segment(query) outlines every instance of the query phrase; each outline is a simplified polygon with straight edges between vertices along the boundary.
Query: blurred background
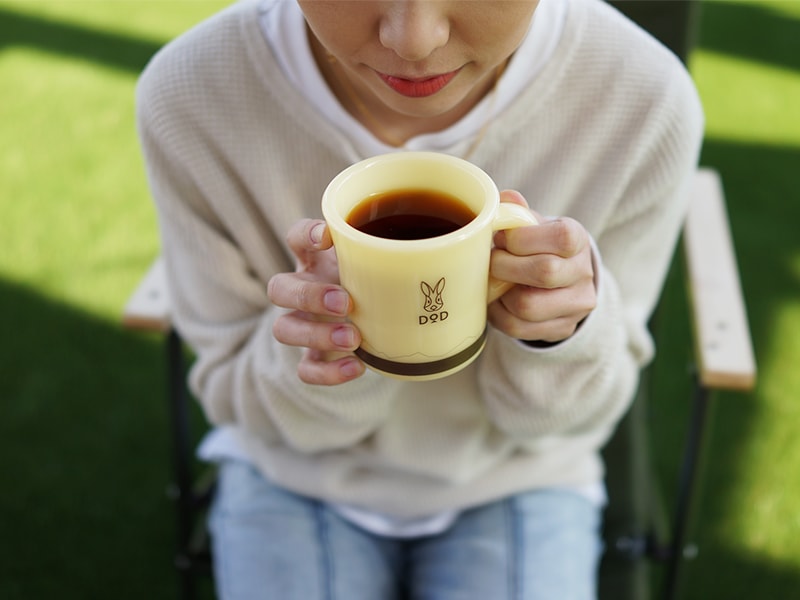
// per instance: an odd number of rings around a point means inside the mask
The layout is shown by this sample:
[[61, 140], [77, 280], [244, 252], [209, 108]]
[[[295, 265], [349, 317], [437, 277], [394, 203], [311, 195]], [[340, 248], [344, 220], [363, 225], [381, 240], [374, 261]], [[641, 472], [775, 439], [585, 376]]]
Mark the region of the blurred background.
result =
[[[172, 569], [173, 529], [171, 506], [163, 493], [169, 479], [162, 343], [159, 337], [123, 331], [119, 318], [126, 299], [158, 251], [156, 220], [146, 185], [135, 132], [133, 96], [137, 76], [159, 46], [228, 3], [224, 0], [0, 0], [0, 403], [0, 598], [172, 598], [178, 590]], [[759, 382], [753, 394], [722, 394], [717, 400], [705, 479], [693, 535], [700, 552], [688, 567], [686, 599], [796, 598], [800, 591], [800, 198], [800, 1], [706, 1], [700, 2], [689, 65], [705, 104], [708, 130], [701, 163], [718, 169], [724, 181], [759, 369]], [[679, 260], [675, 263], [665, 291], [664, 312], [670, 322], [656, 361], [661, 383], [655, 402], [655, 453], [660, 478], [671, 487], [678, 467], [687, 409], [682, 378], [690, 351]]]

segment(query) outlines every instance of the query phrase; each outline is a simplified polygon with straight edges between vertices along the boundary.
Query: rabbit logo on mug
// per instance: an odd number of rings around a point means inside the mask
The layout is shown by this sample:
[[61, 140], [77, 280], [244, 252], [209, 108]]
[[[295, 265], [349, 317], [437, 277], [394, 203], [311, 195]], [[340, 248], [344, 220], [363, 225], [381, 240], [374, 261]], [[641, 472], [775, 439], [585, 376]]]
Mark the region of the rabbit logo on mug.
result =
[[423, 309], [429, 314], [425, 315], [419, 315], [419, 325], [440, 322], [446, 320], [449, 315], [447, 311], [442, 310], [444, 303], [442, 296], [446, 281], [444, 277], [441, 277], [434, 287], [424, 281], [421, 282], [420, 288], [424, 296], [424, 302]]

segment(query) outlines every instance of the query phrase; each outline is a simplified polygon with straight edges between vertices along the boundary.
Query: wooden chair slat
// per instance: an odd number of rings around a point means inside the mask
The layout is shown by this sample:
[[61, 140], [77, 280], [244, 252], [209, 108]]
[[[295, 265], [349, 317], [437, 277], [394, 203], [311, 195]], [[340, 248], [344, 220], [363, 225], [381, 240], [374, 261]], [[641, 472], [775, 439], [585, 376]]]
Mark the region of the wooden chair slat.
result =
[[698, 169], [691, 191], [691, 203], [684, 230], [684, 247], [688, 273], [688, 287], [696, 347], [696, 357], [701, 383], [710, 388], [746, 391], [753, 388], [756, 378], [756, 367], [745, 306], [733, 244], [731, 237], [722, 186], [719, 175], [711, 169]]
[[124, 327], [135, 330], [166, 332], [171, 328], [171, 318], [170, 303], [164, 262], [162, 257], [158, 257], [152, 264], [130, 297], [124, 309], [122, 321]]

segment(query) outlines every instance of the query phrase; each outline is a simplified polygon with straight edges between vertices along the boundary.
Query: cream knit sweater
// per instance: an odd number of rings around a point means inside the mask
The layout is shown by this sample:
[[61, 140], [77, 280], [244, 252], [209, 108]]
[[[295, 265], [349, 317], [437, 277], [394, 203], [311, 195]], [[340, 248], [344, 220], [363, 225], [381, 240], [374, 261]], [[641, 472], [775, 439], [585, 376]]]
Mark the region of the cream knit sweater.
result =
[[231, 7], [171, 43], [154, 58], [142, 76], [137, 91], [139, 128], [149, 179], [157, 207], [177, 326], [198, 355], [189, 380], [211, 423], [239, 426], [252, 460], [275, 482], [297, 492], [402, 517], [418, 517], [488, 501], [522, 490], [543, 486], [585, 485], [603, 478], [599, 451], [632, 400], [639, 370], [654, 354], [646, 323], [658, 296], [685, 213], [688, 182], [696, 164], [704, 119], [692, 81], [675, 57], [599, 0], [571, 0], [562, 38], [549, 63], [517, 101], [493, 122], [471, 160], [486, 170], [501, 188], [518, 188], [541, 214], [573, 216], [590, 231], [599, 249], [599, 305], [571, 339], [546, 349], [534, 349], [491, 329], [485, 351], [475, 363], [457, 375], [426, 383], [399, 382], [369, 372], [354, 382], [332, 388], [301, 383], [295, 373], [301, 350], [276, 343], [270, 329], [279, 312], [267, 299], [266, 285], [272, 274], [295, 269], [283, 236], [302, 217], [319, 217], [321, 192], [337, 172], [360, 158], [346, 136], [318, 114], [284, 77], [259, 29], [256, 3], [246, 0]]

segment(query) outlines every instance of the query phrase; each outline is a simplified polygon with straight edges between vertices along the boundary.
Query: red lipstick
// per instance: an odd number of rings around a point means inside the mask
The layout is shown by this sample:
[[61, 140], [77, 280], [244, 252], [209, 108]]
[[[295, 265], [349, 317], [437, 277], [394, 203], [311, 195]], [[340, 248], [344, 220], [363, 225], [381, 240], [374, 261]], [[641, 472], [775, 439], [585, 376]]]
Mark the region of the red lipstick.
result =
[[446, 73], [425, 78], [418, 78], [410, 79], [378, 73], [381, 79], [392, 89], [396, 92], [404, 96], [415, 98], [431, 96], [439, 92], [458, 74], [459, 70]]

